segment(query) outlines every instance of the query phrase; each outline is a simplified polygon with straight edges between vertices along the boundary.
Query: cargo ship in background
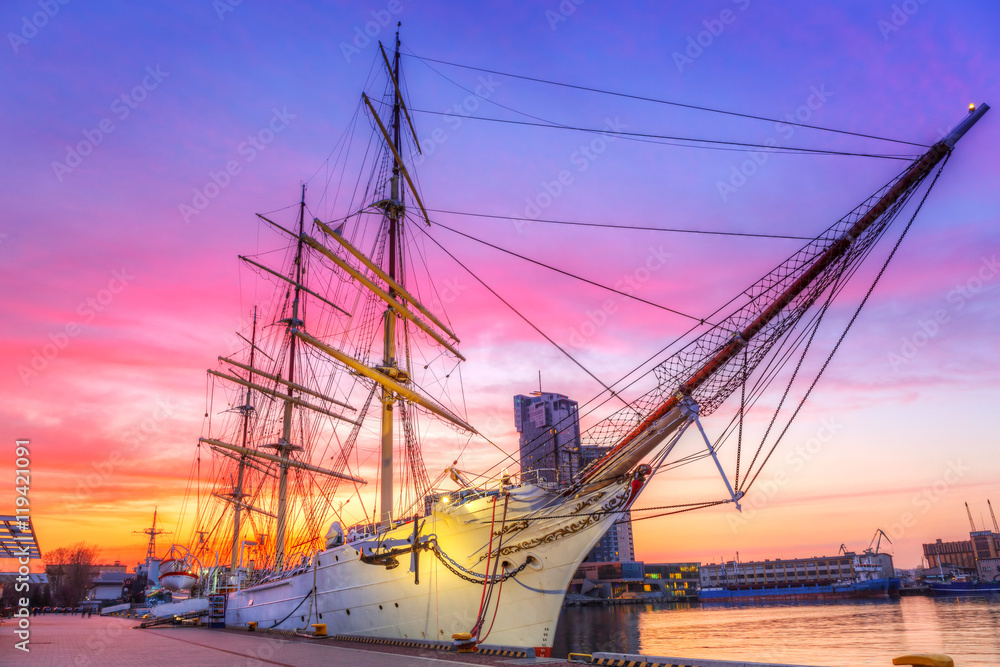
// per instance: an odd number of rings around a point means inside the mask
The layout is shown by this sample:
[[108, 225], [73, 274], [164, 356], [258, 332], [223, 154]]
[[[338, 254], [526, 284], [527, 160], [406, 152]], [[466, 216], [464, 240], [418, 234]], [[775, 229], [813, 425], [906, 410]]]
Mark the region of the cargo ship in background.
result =
[[[700, 599], [705, 602], [753, 599], [786, 600], [898, 597], [901, 581], [896, 577], [891, 555], [870, 547], [860, 554], [849, 551], [842, 545], [838, 556], [741, 562], [736, 560], [717, 565], [703, 565], [700, 572], [701, 584]], [[880, 529], [876, 534], [880, 542], [883, 535]]]

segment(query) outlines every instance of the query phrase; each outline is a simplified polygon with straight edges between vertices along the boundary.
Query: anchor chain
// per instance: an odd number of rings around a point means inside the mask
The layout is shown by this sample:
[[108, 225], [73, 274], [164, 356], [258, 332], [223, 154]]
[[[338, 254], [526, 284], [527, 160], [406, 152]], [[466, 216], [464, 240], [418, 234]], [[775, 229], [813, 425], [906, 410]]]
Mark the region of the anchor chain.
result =
[[[429, 547], [447, 569], [457, 576], [465, 580], [478, 585], [484, 583], [487, 579], [487, 575], [480, 575], [463, 567], [441, 550], [436, 540], [433, 540], [433, 544]], [[515, 577], [527, 567], [531, 560], [530, 556], [519, 566], [515, 570], [505, 571], [503, 575], [492, 580], [492, 583], [499, 583]]]

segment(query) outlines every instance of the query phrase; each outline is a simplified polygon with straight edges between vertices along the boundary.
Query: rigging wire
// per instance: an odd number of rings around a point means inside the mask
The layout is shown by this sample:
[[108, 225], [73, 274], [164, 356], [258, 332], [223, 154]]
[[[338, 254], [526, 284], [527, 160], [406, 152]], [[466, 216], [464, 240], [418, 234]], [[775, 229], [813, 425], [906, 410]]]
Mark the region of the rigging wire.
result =
[[464, 237], [494, 249], [555, 272], [619, 295], [686, 318], [694, 321], [703, 322], [701, 318], [687, 314], [669, 307], [658, 304], [629, 293], [596, 282], [545, 263], [525, 256], [452, 228], [438, 221], [434, 221], [437, 226]]
[[950, 152], [945, 158], [924, 195], [874, 280], [830, 353], [797, 406], [788, 423], [777, 439], [751, 480], [744, 489], [748, 491], [755, 481], [786, 433], [790, 425], [801, 409], [837, 351], [879, 282], [912, 225], [941, 174], [950, 156]]
[[[663, 135], [651, 133], [630, 132], [610, 129], [600, 129], [549, 123], [522, 121], [481, 116], [463, 115], [464, 119], [532, 127], [549, 128], [623, 137], [693, 142], [690, 147], [701, 147], [700, 144], [735, 147], [739, 150], [747, 148], [756, 148], [768, 153], [788, 153], [841, 156], [864, 157], [882, 159], [900, 160], [910, 162], [918, 156], [914, 155], [897, 155], [843, 151], [828, 149], [783, 146], [749, 142]], [[409, 109], [414, 113], [440, 115], [440, 112], [421, 109]]]
[[553, 81], [460, 64], [432, 58], [419, 56], [408, 49], [410, 54], [402, 53], [408, 57], [412, 57], [424, 62], [435, 62], [441, 64], [540, 83], [608, 95], [701, 111], [812, 129], [829, 132], [925, 148], [930, 145], [902, 140], [802, 123], [783, 120], [713, 108], [670, 101], [654, 98]]
[[734, 232], [714, 230], [705, 230], [674, 228], [666, 228], [632, 225], [621, 225], [535, 218], [518, 217], [501, 215], [428, 208], [427, 212], [431, 212], [491, 219], [510, 220], [574, 226], [613, 229], [678, 233], [773, 239], [813, 241], [815, 237], [744, 232]]
[[532, 322], [516, 308], [491, 287], [465, 264], [449, 251], [436, 239], [418, 226], [427, 236], [431, 241], [470, 275], [474, 279], [484, 287], [522, 320], [543, 337], [558, 350], [593, 379], [613, 397], [617, 397], [629, 406], [628, 401], [621, 397], [603, 381], [599, 378], [564, 348]]

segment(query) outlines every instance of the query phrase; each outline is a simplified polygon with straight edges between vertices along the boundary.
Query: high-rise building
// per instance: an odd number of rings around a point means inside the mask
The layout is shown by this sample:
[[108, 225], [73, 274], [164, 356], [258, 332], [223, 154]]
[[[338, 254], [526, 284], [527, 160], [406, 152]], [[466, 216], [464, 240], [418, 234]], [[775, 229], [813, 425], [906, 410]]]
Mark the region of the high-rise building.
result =
[[[584, 560], [588, 562], [612, 562], [616, 561], [629, 562], [635, 561], [635, 554], [631, 518], [631, 512], [626, 512], [609, 529]], [[581, 471], [608, 451], [609, 447], [589, 446], [581, 446], [579, 458]]]
[[552, 484], [567, 485], [580, 468], [580, 433], [578, 403], [561, 394], [545, 392], [533, 392], [530, 396], [518, 395], [514, 397], [515, 426], [520, 435], [520, 462], [522, 475], [530, 471], [534, 473], [536, 480]]
[[[520, 435], [520, 462], [522, 475], [533, 475], [535, 480], [550, 484], [567, 485], [577, 473], [606, 452], [608, 448], [581, 445], [578, 403], [561, 394], [534, 391], [531, 395], [518, 395], [514, 397], [515, 426]], [[612, 525], [586, 558], [587, 562], [635, 562], [635, 554], [630, 513], [626, 513]]]

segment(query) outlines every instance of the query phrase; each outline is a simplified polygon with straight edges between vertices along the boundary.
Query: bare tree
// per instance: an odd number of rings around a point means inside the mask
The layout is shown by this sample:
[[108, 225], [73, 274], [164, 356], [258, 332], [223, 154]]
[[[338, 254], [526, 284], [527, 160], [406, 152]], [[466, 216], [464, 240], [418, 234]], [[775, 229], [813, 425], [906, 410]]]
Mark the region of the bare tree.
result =
[[68, 547], [62, 547], [49, 552], [43, 556], [54, 603], [58, 605], [74, 607], [78, 605], [93, 577], [93, 568], [100, 552], [97, 546], [88, 546], [84, 541]]

